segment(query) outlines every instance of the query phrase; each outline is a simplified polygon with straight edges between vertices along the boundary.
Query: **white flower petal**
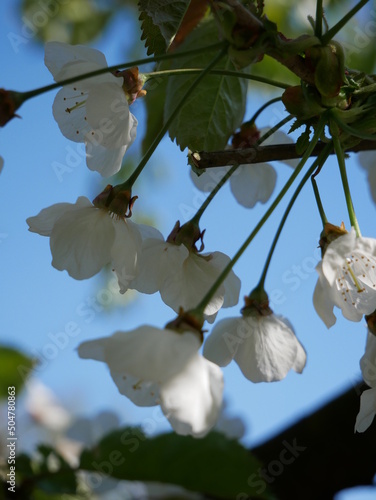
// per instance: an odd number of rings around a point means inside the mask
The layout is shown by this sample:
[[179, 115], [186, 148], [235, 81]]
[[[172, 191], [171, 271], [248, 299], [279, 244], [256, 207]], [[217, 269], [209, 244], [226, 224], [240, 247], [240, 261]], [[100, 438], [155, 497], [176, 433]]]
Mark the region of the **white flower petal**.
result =
[[235, 355], [239, 346], [242, 341], [241, 337], [237, 334], [237, 330], [242, 327], [243, 322], [241, 318], [225, 318], [216, 324], [204, 343], [203, 353], [206, 358], [220, 366], [226, 366], [231, 362]]
[[350, 232], [339, 237], [329, 244], [325, 252], [322, 264], [322, 271], [329, 284], [333, 285], [338, 277], [337, 270], [338, 268], [342, 268], [345, 264], [345, 256], [351, 255], [351, 253], [355, 247], [356, 243], [356, 235], [355, 230], [352, 226]]
[[130, 146], [136, 138], [137, 119], [129, 112], [129, 106], [125, 95], [121, 87], [113, 83], [107, 83], [105, 84], [98, 84], [91, 88], [86, 103], [86, 114], [88, 123], [93, 130], [97, 141], [103, 147], [116, 149], [125, 145]]
[[181, 269], [184, 262], [188, 257], [189, 253], [187, 249], [184, 245], [176, 245], [168, 243], [160, 239], [150, 238], [145, 240], [142, 246], [142, 250], [139, 262], [139, 272], [135, 280], [132, 282], [131, 287], [141, 292], [150, 294], [158, 291], [164, 286], [165, 280], [169, 278], [169, 272]]
[[38, 215], [30, 217], [26, 220], [29, 226], [29, 231], [37, 233], [44, 236], [50, 236], [55, 223], [63, 215], [67, 212], [79, 208], [92, 206], [92, 203], [85, 197], [79, 197], [75, 204], [69, 203], [58, 203], [41, 210]]
[[158, 405], [160, 401], [159, 386], [157, 383], [141, 380], [126, 373], [119, 373], [114, 371], [110, 371], [113, 380], [118, 388], [119, 392], [127, 397], [135, 404], [142, 407], [148, 407]]
[[183, 435], [192, 435], [196, 437], [202, 437], [207, 434], [216, 423], [222, 405], [223, 385], [223, 376], [219, 367], [197, 354], [196, 354], [184, 368], [174, 376], [161, 385], [160, 391], [161, 397], [161, 407], [163, 412], [166, 416], [177, 433]]
[[231, 190], [237, 201], [243, 206], [249, 208], [254, 207], [257, 202], [266, 203], [274, 191], [277, 176], [273, 167], [268, 164], [265, 163], [261, 164], [240, 165], [234, 174], [230, 179]]
[[47, 42], [45, 45], [45, 64], [56, 80], [56, 76], [67, 63], [71, 63], [77, 61], [86, 61], [94, 63], [100, 67], [107, 67], [107, 62], [104, 54], [97, 50], [83, 45], [71, 45], [61, 42]]
[[86, 161], [87, 165], [90, 170], [99, 172], [104, 177], [109, 177], [116, 174], [121, 168], [124, 155], [127, 149], [127, 146], [123, 146], [117, 149], [108, 149], [95, 142], [95, 136], [92, 136], [92, 140], [87, 139], [90, 136], [86, 136], [85, 142], [86, 148]]
[[56, 95], [53, 105], [53, 115], [58, 125], [60, 130], [65, 137], [75, 142], [84, 142], [87, 134], [90, 133], [91, 129], [86, 119], [86, 108], [85, 103], [88, 95], [85, 91], [75, 90], [69, 87], [63, 87]]
[[363, 378], [367, 385], [371, 387], [376, 387], [376, 336], [368, 331], [366, 347], [365, 352], [360, 361], [360, 365], [362, 373]]
[[[178, 268], [171, 268], [160, 290], [161, 299], [177, 313], [181, 306], [184, 310], [188, 310], [196, 306], [208, 291], [219, 274], [219, 270], [212, 266], [209, 260], [204, 257], [191, 252], [184, 262], [182, 267]], [[224, 286], [222, 284], [204, 310], [204, 314], [209, 316], [214, 314], [219, 310], [223, 303], [224, 299]]]
[[248, 316], [243, 319], [249, 328], [244, 341], [239, 347], [234, 358], [246, 378], [254, 382], [269, 382], [281, 380], [286, 376], [289, 370], [295, 366], [297, 356], [301, 358], [302, 353], [297, 346], [298, 341], [294, 333], [281, 317], [274, 315], [263, 317], [254, 317]]
[[367, 172], [369, 188], [373, 200], [376, 204], [376, 176], [375, 159], [375, 155], [374, 151], [363, 151], [357, 154], [357, 158], [360, 166]]
[[331, 298], [330, 292], [327, 286], [325, 286], [325, 279], [322, 273], [322, 262], [319, 262], [316, 267], [319, 277], [314, 291], [313, 298], [313, 303], [316, 311], [327, 327], [328, 328], [332, 327], [336, 321], [336, 317], [333, 312], [334, 303]]
[[91, 206], [80, 210], [68, 211], [57, 220], [51, 233], [50, 243], [51, 251], [53, 257], [52, 264], [58, 270], [67, 270], [70, 276], [76, 279], [85, 279], [94, 275], [111, 260], [110, 250], [115, 236], [115, 230], [111, 218], [106, 212]]
[[226, 167], [219, 167], [206, 169], [201, 175], [195, 174], [191, 168], [190, 172], [190, 176], [192, 181], [197, 189], [204, 192], [211, 192], [218, 183], [224, 176], [230, 167], [224, 166]]
[[[241, 281], [235, 274], [232, 269], [225, 279], [223, 284], [225, 291], [223, 307], [232, 307], [238, 303], [241, 285]], [[211, 257], [210, 264], [218, 269], [218, 276], [232, 259], [224, 253], [217, 251], [211, 253]]]
[[[90, 73], [106, 67], [107, 66], [100, 66], [95, 63], [79, 60], [65, 65], [56, 76], [55, 81], [64, 81], [68, 79], [79, 77], [82, 75]], [[74, 89], [88, 91], [99, 84], [113, 84], [120, 88], [124, 79], [115, 77], [111, 72], [106, 72], [101, 74], [83, 79], [79, 79], [73, 83], [69, 84], [68, 86]]]
[[148, 239], [155, 239], [159, 240], [164, 241], [164, 238], [161, 232], [157, 229], [155, 227], [144, 224], [138, 224], [138, 228], [140, 232], [142, 239], [143, 242]]
[[117, 332], [110, 337], [97, 339], [80, 344], [78, 351], [79, 357], [90, 358], [106, 362], [112, 372], [130, 375], [138, 380], [161, 383], [177, 373], [188, 363], [192, 356], [196, 355], [200, 344], [198, 337], [189, 332], [180, 334], [170, 330], [156, 328], [148, 325], [144, 325], [134, 330], [125, 332]]
[[292, 367], [293, 370], [298, 373], [301, 374], [306, 365], [307, 358], [307, 354], [304, 348], [300, 343], [299, 341], [296, 342], [297, 348], [297, 349], [295, 361]]
[[[272, 136], [265, 140], [262, 144], [263, 146], [277, 144], [292, 144], [294, 143], [293, 139], [282, 131], [277, 129]], [[289, 160], [281, 160], [281, 162], [286, 164], [294, 169], [300, 161], [299, 159], [291, 159]], [[260, 130], [262, 136], [264, 134], [271, 128], [265, 128]]]
[[114, 242], [111, 249], [111, 253], [112, 265], [117, 276], [121, 294], [125, 293], [128, 288], [131, 281], [136, 277], [138, 266], [138, 257], [141, 251], [142, 241], [141, 235], [138, 229], [138, 225], [129, 220], [119, 219], [121, 220], [114, 220], [113, 223], [115, 230], [115, 235]]
[[376, 388], [372, 388], [364, 391], [360, 398], [360, 409], [356, 419], [355, 427], [355, 431], [361, 433], [367, 430], [372, 423], [374, 419], [376, 412]]

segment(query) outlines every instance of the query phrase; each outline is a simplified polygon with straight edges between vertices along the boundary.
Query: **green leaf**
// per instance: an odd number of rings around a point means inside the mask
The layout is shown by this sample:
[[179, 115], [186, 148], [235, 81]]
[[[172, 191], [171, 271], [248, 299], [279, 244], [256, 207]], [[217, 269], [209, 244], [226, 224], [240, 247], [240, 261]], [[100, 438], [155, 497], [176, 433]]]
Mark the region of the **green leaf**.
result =
[[[168, 78], [164, 77], [157, 77], [149, 80], [145, 87], [147, 93], [144, 99], [145, 100], [147, 117], [145, 134], [142, 143], [142, 154], [145, 154], [149, 147], [164, 124], [164, 109]], [[156, 70], [164, 70], [168, 69], [170, 65], [169, 60], [159, 64]]]
[[[55, 450], [49, 446], [43, 445], [38, 446], [38, 450], [42, 458], [42, 463], [38, 464], [39, 468], [39, 472], [35, 476], [35, 486], [44, 492], [52, 494], [61, 493], [75, 494], [77, 489], [77, 481], [75, 472], [62, 456]], [[52, 458], [54, 463], [54, 467], [51, 471], [51, 462]]]
[[[201, 439], [173, 434], [166, 434], [148, 439], [139, 429], [131, 428], [127, 428], [114, 432], [103, 438], [93, 450], [84, 450], [81, 456], [80, 468], [91, 471], [102, 472], [115, 478], [122, 479], [144, 481], [155, 481], [178, 485], [192, 491], [203, 492], [207, 495], [219, 498], [236, 498], [240, 493], [244, 493], [244, 499], [248, 494], [255, 498], [265, 499], [270, 498], [266, 492], [266, 483], [260, 494], [260, 478], [257, 471], [261, 465], [253, 455], [235, 440], [230, 439], [219, 433], [213, 432]], [[249, 485], [255, 482], [255, 488]], [[259, 479], [258, 484], [255, 478]]]
[[[200, 85], [186, 101], [171, 124], [169, 131], [171, 139], [176, 141], [182, 150], [187, 147], [193, 150], [203, 150], [210, 151], [224, 149], [229, 138], [242, 123], [246, 103], [247, 81], [243, 79], [209, 74], [203, 80]], [[169, 78], [166, 95], [165, 112], [165, 119], [173, 112], [177, 102], [181, 99], [197, 77], [197, 74], [188, 76], [182, 75]], [[217, 28], [214, 22], [210, 20], [203, 23], [189, 35], [181, 46], [181, 50], [188, 50], [206, 46], [215, 42], [218, 38]], [[176, 61], [175, 68], [205, 68], [216, 57], [216, 52], [203, 50], [201, 53]], [[235, 67], [228, 57], [224, 57], [215, 68], [235, 71]]]
[[[148, 53], [161, 53], [159, 52], [153, 52], [153, 45], [160, 51], [161, 45], [161, 37], [163, 37], [165, 44], [165, 51], [169, 48], [181, 24], [190, 2], [190, 0], [139, 0], [139, 8], [141, 12], [140, 18], [143, 22], [141, 27], [143, 32], [142, 39], [146, 40], [145, 44], [148, 49]], [[156, 41], [153, 40], [157, 37]]]
[[167, 46], [165, 41], [160, 31], [159, 27], [154, 25], [151, 17], [144, 11], [140, 13], [139, 19], [141, 22], [141, 27], [142, 33], [141, 40], [145, 40], [145, 45], [147, 49], [147, 55], [151, 55], [153, 54], [158, 55], [166, 52]]
[[0, 398], [8, 398], [8, 387], [14, 387], [16, 398], [33, 366], [33, 361], [15, 349], [3, 346], [0, 349]]

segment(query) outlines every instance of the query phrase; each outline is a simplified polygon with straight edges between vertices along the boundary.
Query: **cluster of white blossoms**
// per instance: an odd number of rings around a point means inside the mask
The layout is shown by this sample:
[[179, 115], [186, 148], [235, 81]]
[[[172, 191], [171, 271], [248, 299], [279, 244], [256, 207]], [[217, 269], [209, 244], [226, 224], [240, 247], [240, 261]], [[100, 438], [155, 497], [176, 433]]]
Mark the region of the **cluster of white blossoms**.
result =
[[[246, 378], [255, 383], [279, 381], [291, 370], [301, 374], [306, 364], [306, 353], [288, 320], [272, 313], [265, 290], [259, 286], [246, 299], [240, 316], [223, 319], [216, 324], [204, 343], [202, 327], [204, 320], [212, 323], [220, 309], [238, 304], [241, 282], [231, 269], [214, 290], [213, 285], [230, 262], [230, 258], [219, 251], [203, 253], [203, 235], [194, 219], [181, 226], [178, 221], [167, 239], [154, 227], [134, 223], [130, 219], [135, 198], [131, 193], [132, 186], [128, 181], [118, 186], [109, 185], [92, 202], [82, 195], [75, 203], [58, 203], [42, 210], [38, 215], [27, 219], [30, 231], [49, 237], [53, 266], [79, 280], [90, 278], [107, 265], [111, 266], [118, 279], [120, 294], [131, 288], [147, 294], [159, 292], [162, 300], [179, 315], [162, 329], [147, 324], [130, 331], [119, 331], [110, 336], [81, 343], [78, 348], [79, 357], [105, 362], [119, 391], [139, 406], [159, 405], [176, 433], [202, 437], [213, 428], [220, 414], [224, 385], [221, 367], [235, 361]], [[108, 177], [119, 171], [124, 154], [136, 137], [137, 119], [129, 112], [129, 106], [137, 96], [145, 95], [136, 68], [129, 72], [105, 73], [80, 79], [84, 74], [108, 67], [105, 58], [98, 50], [52, 42], [46, 45], [45, 62], [57, 82], [72, 78], [72, 83], [64, 84], [54, 100], [53, 114], [62, 132], [67, 138], [85, 144], [88, 167]], [[339, 307], [347, 319], [357, 321], [376, 310], [376, 240], [357, 236], [353, 228], [349, 231], [329, 225], [322, 244], [323, 258], [317, 267], [319, 277], [314, 294], [314, 306], [328, 328], [335, 323], [334, 306]], [[276, 179], [274, 168], [266, 164], [241, 165], [230, 179], [231, 188], [239, 203], [247, 207], [266, 202], [274, 190]], [[369, 426], [376, 411], [376, 375], [370, 375], [368, 363], [375, 365], [376, 341], [370, 332], [366, 352], [361, 362], [364, 378], [371, 388], [363, 393], [356, 428], [360, 433]], [[230, 167], [215, 170], [216, 183], [212, 184], [213, 173], [207, 172], [200, 177], [192, 176], [199, 189], [211, 190]], [[255, 143], [260, 133], [252, 123], [242, 130]], [[266, 143], [291, 141], [283, 133], [275, 133]]]

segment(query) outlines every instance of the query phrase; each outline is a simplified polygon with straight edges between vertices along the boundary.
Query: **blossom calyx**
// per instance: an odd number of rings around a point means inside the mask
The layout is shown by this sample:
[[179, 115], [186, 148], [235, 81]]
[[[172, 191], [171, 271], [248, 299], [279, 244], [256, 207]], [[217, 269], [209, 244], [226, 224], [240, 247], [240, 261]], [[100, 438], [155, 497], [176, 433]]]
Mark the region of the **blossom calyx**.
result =
[[23, 98], [22, 93], [8, 90], [0, 88], [0, 126], [3, 127], [7, 123], [14, 117], [19, 117], [19, 115], [15, 114], [15, 111], [21, 106], [25, 99]]
[[96, 208], [105, 209], [121, 218], [128, 218], [132, 216], [132, 210], [134, 202], [139, 197], [135, 196], [133, 198], [130, 189], [121, 185], [113, 187], [110, 183], [93, 201], [93, 204]]
[[245, 306], [241, 310], [242, 316], [252, 316], [256, 317], [261, 316], [268, 316], [273, 314], [272, 310], [269, 306], [269, 300], [268, 296], [263, 287], [256, 287], [249, 295], [244, 297]]
[[321, 233], [319, 243], [320, 249], [321, 247], [322, 256], [324, 256], [326, 250], [329, 244], [338, 238], [348, 233], [345, 228], [344, 222], [342, 221], [341, 226], [337, 226], [330, 223], [325, 223], [323, 231]]
[[[181, 226], [180, 225], [180, 221], [177, 221], [173, 229], [170, 234], [167, 238], [166, 241], [173, 244], [179, 245], [183, 244], [189, 251], [197, 252], [201, 252], [204, 248], [203, 237], [205, 230], [201, 232], [199, 226], [194, 221], [189, 221]], [[201, 244], [199, 249], [196, 248], [196, 243], [201, 239]]]
[[145, 75], [139, 75], [138, 67], [133, 67], [126, 70], [113, 72], [116, 77], [122, 77], [124, 82], [122, 87], [127, 97], [128, 105], [134, 103], [137, 98], [145, 96], [147, 92], [142, 88], [146, 80]]
[[181, 307], [178, 314], [178, 315], [175, 319], [166, 324], [164, 328], [170, 330], [172, 330], [178, 333], [192, 332], [193, 334], [197, 335], [202, 345], [203, 339], [204, 330], [202, 329], [204, 321], [203, 313], [197, 313], [193, 311], [189, 311], [185, 312]]

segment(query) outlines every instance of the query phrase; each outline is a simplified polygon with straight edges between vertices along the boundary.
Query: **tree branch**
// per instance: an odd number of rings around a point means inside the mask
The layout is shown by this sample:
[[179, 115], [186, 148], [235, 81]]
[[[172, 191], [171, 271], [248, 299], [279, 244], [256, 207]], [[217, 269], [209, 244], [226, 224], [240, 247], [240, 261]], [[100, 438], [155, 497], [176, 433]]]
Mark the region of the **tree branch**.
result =
[[332, 500], [335, 494], [343, 489], [363, 485], [372, 485], [376, 469], [376, 425], [375, 421], [363, 434], [354, 433], [354, 426], [359, 407], [359, 397], [361, 390], [368, 387], [363, 383], [352, 388], [314, 413], [304, 418], [265, 443], [253, 449], [252, 453], [264, 463], [264, 469], [260, 473], [260, 488], [262, 480], [272, 488], [279, 500]]
[[[204, 169], [222, 166], [230, 166], [236, 164], [250, 164], [301, 158], [303, 156], [296, 153], [296, 144], [279, 144], [281, 145], [259, 146], [251, 148], [208, 152], [203, 151], [191, 153], [191, 159], [198, 169]], [[376, 141], [363, 140], [357, 145], [347, 150], [346, 152], [355, 152], [372, 150], [376, 150]], [[311, 156], [318, 156], [325, 146], [325, 143], [319, 143], [314, 149]]]

